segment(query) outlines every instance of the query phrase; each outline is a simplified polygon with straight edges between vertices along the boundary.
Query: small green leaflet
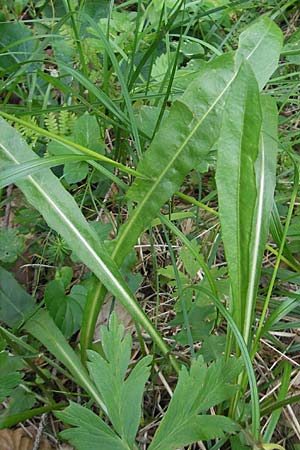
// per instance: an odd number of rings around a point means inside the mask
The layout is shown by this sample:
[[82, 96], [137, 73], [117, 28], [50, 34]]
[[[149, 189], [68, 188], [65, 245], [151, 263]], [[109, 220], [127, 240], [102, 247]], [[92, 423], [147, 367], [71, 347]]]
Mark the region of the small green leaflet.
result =
[[20, 373], [9, 368], [8, 360], [9, 356], [5, 350], [0, 353], [0, 402], [2, 403], [4, 399], [12, 393], [14, 389], [18, 386], [21, 381], [22, 377]]
[[19, 327], [25, 320], [29, 316], [36, 310], [37, 306], [33, 298], [24, 290], [10, 273], [0, 266], [0, 313], [1, 321], [12, 328]]
[[62, 280], [52, 280], [46, 286], [44, 299], [46, 307], [56, 324], [66, 337], [69, 338], [80, 329], [86, 298], [87, 291], [84, 286], [77, 285], [73, 286], [69, 295], [65, 295], [65, 288]]
[[204, 362], [203, 357], [199, 356], [196, 360], [193, 361], [189, 373], [186, 368], [182, 368], [176, 388], [166, 413], [162, 420], [150, 446], [148, 450], [175, 450], [184, 446], [200, 440], [206, 440], [224, 436], [225, 433], [237, 431], [238, 427], [231, 419], [221, 416], [200, 415], [201, 412], [205, 412], [211, 407], [216, 405], [230, 398], [235, 394], [238, 386], [231, 383], [241, 371], [241, 364], [239, 360], [235, 359], [230, 359], [226, 362], [224, 358], [219, 359], [208, 367]]

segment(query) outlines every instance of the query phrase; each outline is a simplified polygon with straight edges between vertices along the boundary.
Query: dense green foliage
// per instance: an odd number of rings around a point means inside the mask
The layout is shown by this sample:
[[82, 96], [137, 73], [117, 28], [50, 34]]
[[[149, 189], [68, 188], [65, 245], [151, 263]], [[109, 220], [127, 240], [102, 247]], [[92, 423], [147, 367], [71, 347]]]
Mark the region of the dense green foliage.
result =
[[[299, 32], [290, 25], [298, 21], [296, 1], [189, 1], [165, 0], [116, 2], [83, 0], [0, 2], [0, 73], [1, 77], [0, 144], [2, 223], [0, 231], [0, 394], [3, 405], [0, 417], [0, 428], [6, 429], [40, 414], [52, 414], [61, 437], [79, 450], [174, 450], [185, 447], [191, 449], [297, 449], [298, 421], [290, 427], [281, 422], [282, 412], [300, 400], [288, 390], [298, 375], [291, 370], [298, 344], [293, 340], [286, 351], [286, 339], [293, 337], [299, 328], [298, 293], [299, 252], [298, 167]], [[278, 361], [264, 355], [264, 346], [272, 349]], [[20, 267], [26, 268], [28, 277], [22, 280]]]

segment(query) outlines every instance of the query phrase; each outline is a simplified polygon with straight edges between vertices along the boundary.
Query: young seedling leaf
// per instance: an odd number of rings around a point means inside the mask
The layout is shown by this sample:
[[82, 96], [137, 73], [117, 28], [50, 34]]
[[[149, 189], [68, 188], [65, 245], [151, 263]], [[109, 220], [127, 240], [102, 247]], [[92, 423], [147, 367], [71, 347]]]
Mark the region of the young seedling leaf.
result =
[[53, 280], [47, 284], [45, 291], [44, 299], [47, 309], [57, 325], [64, 334], [66, 338], [70, 338], [74, 333], [80, 329], [86, 297], [86, 289], [82, 286], [77, 285], [73, 286], [70, 294], [66, 295], [64, 286], [62, 280]]
[[240, 371], [241, 367], [240, 361], [236, 359], [230, 359], [227, 361], [223, 358], [216, 361], [208, 367], [204, 362], [203, 357], [199, 356], [196, 360], [193, 361], [189, 373], [186, 368], [182, 368], [176, 388], [166, 413], [162, 420], [150, 446], [148, 450], [175, 450], [199, 440], [205, 440], [224, 436], [224, 433], [237, 431], [238, 427], [233, 421], [228, 418], [221, 416], [214, 416], [203, 415], [199, 414], [206, 411], [211, 407], [220, 403], [230, 398], [235, 394], [238, 387], [232, 383]]

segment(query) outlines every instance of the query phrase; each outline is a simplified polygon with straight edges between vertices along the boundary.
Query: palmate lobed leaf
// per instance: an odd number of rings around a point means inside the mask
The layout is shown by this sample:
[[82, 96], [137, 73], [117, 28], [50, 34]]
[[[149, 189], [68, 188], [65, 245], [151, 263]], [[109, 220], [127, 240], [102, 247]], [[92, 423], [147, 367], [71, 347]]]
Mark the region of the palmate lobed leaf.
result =
[[[89, 359], [88, 368], [95, 385], [107, 405], [107, 414], [113, 426], [115, 432], [99, 417], [86, 408], [72, 403], [64, 411], [56, 413], [57, 417], [64, 422], [74, 427], [62, 432], [61, 436], [66, 439], [79, 450], [86, 450], [90, 448], [97, 450], [125, 449], [132, 450], [136, 448], [135, 439], [140, 420], [141, 410], [141, 401], [145, 384], [150, 372], [151, 357], [145, 357], [133, 368], [129, 375], [125, 378], [130, 358], [131, 342], [131, 336], [123, 336], [124, 328], [118, 321], [117, 316], [113, 314], [110, 321], [109, 329], [102, 327], [102, 342], [104, 357], [93, 351], [88, 351]], [[236, 393], [238, 386], [233, 383], [242, 369], [241, 360], [234, 358], [226, 360], [224, 356], [208, 366], [200, 355], [192, 364], [190, 370], [182, 368], [175, 391], [168, 408], [150, 445], [148, 450], [174, 450], [199, 440], [205, 440], [222, 437], [227, 433], [231, 433], [239, 430], [239, 426], [229, 418], [222, 416], [212, 416], [204, 414], [209, 408], [229, 399]]]
[[193, 361], [189, 372], [184, 368], [180, 371], [179, 379], [173, 397], [149, 448], [149, 450], [174, 450], [178, 448], [192, 443], [198, 440], [205, 440], [223, 436], [225, 432], [232, 432], [237, 430], [238, 426], [230, 419], [222, 416], [215, 416], [199, 415], [199, 413], [204, 412], [211, 407], [216, 405], [230, 398], [236, 393], [238, 386], [231, 383], [241, 371], [241, 364], [239, 360], [235, 359], [230, 359], [226, 361], [223, 357], [213, 363], [208, 367], [204, 362], [203, 357], [199, 355], [198, 359]]
[[[127, 377], [126, 376], [130, 360], [132, 340], [130, 335], [124, 336], [124, 328], [114, 312], [110, 318], [109, 328], [103, 326], [101, 332], [104, 357], [93, 351], [88, 352], [89, 360], [88, 364], [89, 372], [94, 383], [105, 403], [108, 416], [114, 428], [115, 432], [111, 430], [105, 422], [87, 409], [73, 403], [64, 411], [56, 414], [60, 419], [69, 424], [76, 426], [77, 428], [64, 431], [61, 435], [81, 450], [88, 448], [107, 450], [114, 448], [132, 450], [135, 446], [135, 438], [140, 421], [141, 413], [141, 405], [145, 384], [150, 374], [150, 364], [152, 360], [152, 356], [146, 356], [138, 362]], [[93, 433], [92, 442], [88, 436]]]
[[131, 336], [128, 334], [123, 338], [124, 332], [124, 328], [120, 323], [115, 313], [113, 313], [110, 320], [109, 329], [103, 326], [101, 332], [103, 350], [106, 358], [101, 357], [98, 353], [92, 351], [88, 351], [89, 362], [88, 366], [90, 374], [106, 405], [108, 415], [116, 431], [128, 445], [130, 448], [133, 447], [141, 416], [141, 402], [145, 384], [150, 374], [150, 364], [152, 360], [152, 356], [146, 356], [137, 363], [126, 379], [125, 376], [129, 366], [132, 342]]
[[78, 450], [130, 450], [128, 446], [118, 437], [102, 419], [88, 409], [71, 402], [69, 407], [62, 412], [57, 412], [56, 415], [59, 419], [66, 423], [71, 425], [77, 428], [66, 429], [60, 433], [61, 437], [69, 441]]

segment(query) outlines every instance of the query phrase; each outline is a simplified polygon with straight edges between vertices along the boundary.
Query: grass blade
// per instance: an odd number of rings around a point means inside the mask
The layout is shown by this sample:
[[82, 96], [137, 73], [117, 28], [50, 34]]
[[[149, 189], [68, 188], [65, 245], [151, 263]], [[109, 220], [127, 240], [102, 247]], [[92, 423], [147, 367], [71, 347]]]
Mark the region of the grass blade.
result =
[[62, 155], [51, 157], [46, 157], [38, 159], [35, 159], [19, 165], [18, 167], [9, 167], [2, 172], [0, 178], [0, 189], [20, 179], [24, 178], [29, 175], [39, 172], [41, 169], [46, 168], [53, 167], [64, 164], [71, 161], [86, 161], [89, 157], [82, 155], [71, 154]]

